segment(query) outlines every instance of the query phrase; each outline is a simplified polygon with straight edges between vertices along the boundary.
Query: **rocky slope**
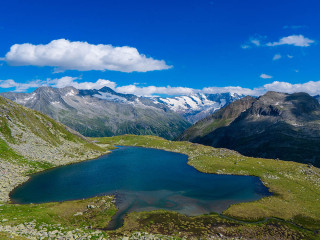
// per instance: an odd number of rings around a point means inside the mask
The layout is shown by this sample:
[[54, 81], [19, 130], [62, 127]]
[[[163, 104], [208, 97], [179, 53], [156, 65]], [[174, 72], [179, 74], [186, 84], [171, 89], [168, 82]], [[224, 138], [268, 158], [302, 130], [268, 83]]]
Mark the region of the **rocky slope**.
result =
[[212, 114], [216, 111], [234, 101], [244, 97], [244, 95], [239, 95], [235, 93], [228, 93], [208, 94], [198, 93], [193, 95], [185, 96], [169, 97], [165, 98], [159, 97], [150, 98], [156, 103], [160, 103], [165, 105], [173, 111], [178, 113], [190, 122], [194, 123]]
[[103, 149], [91, 143], [79, 134], [57, 122], [45, 115], [17, 104], [0, 96], [0, 202], [4, 202], [9, 200], [8, 193], [16, 186], [27, 179], [27, 173], [38, 171], [50, 167], [71, 163], [96, 157], [104, 153]]
[[97, 137], [127, 134], [127, 133], [141, 135], [155, 135], [171, 139], [182, 133], [186, 128], [190, 126], [190, 123], [164, 105], [159, 103], [155, 103], [150, 99], [129, 94], [122, 94], [114, 92], [111, 88], [105, 87], [99, 90], [78, 90], [72, 87], [67, 87], [59, 89], [50, 87], [41, 87], [30, 93], [2, 93], [1, 95], [26, 107], [37, 110], [55, 119], [86, 136], [93, 136]]
[[284, 160], [312, 163], [316, 166], [320, 166], [320, 107], [319, 103], [316, 99], [305, 93], [285, 94], [286, 93], [269, 92], [257, 99], [248, 97], [244, 100], [240, 100], [217, 112], [211, 116], [196, 124], [192, 128], [187, 130], [180, 138], [180, 140], [186, 140], [216, 147], [222, 147], [235, 150], [245, 155], [250, 156], [269, 158], [278, 158]]
[[213, 114], [199, 121], [195, 124], [186, 130], [182, 135], [177, 138], [177, 140], [197, 141], [198, 138], [206, 135], [218, 128], [227, 126], [238, 117], [241, 113], [249, 108], [256, 99], [252, 97], [248, 96], [236, 101], [231, 103], [225, 107], [217, 111]]

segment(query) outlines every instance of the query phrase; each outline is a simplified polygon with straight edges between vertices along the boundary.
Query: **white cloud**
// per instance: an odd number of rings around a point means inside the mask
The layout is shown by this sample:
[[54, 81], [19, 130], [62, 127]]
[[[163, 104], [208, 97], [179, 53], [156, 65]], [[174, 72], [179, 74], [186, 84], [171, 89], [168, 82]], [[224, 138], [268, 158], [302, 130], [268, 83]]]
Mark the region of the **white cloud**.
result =
[[0, 88], [6, 88], [4, 89], [11, 88], [15, 88], [14, 92], [24, 92], [31, 88], [36, 88], [42, 86], [44, 82], [40, 80], [36, 80], [25, 83], [21, 83], [15, 82], [15, 81], [11, 79], [6, 79], [8, 80], [0, 80]]
[[263, 36], [257, 35], [255, 36], [250, 38], [245, 44], [241, 45], [242, 50], [243, 49], [246, 49], [254, 47], [258, 47], [262, 46], [261, 41], [267, 37]]
[[260, 78], [265, 79], [270, 79], [274, 77], [270, 75], [268, 75], [263, 73], [263, 74], [260, 75]]
[[309, 45], [315, 42], [315, 41], [308, 38], [306, 38], [302, 35], [292, 35], [290, 36], [281, 38], [278, 42], [274, 42], [272, 43], [270, 42], [265, 45], [269, 46], [273, 46], [286, 45], [290, 45], [302, 47], [306, 47], [311, 46]]
[[74, 87], [78, 89], [99, 89], [106, 86], [115, 89], [117, 84], [114, 82], [107, 80], [103, 79], [99, 79], [95, 82], [81, 82], [75, 81], [79, 78], [66, 76], [65, 77], [53, 79], [47, 78], [49, 79], [43, 80], [35, 80], [24, 83], [19, 83], [11, 79], [5, 80], [0, 80], [0, 88], [14, 88], [15, 93], [16, 92], [25, 92], [29, 90], [29, 89], [36, 88], [44, 86], [49, 86], [59, 88], [70, 86]]
[[292, 59], [294, 56], [288, 54], [287, 57], [290, 59]]
[[310, 94], [311, 95], [316, 95], [320, 93], [320, 81], [310, 81], [306, 83], [300, 84], [293, 84], [286, 82], [280, 82], [276, 81], [272, 83], [264, 85], [264, 89], [267, 91], [273, 91], [290, 93], [301, 92], [306, 92]]
[[95, 82], [82, 82], [74, 81], [78, 79], [79, 78], [66, 76], [58, 79], [47, 79], [47, 82], [43, 84], [45, 85], [60, 88], [67, 87], [65, 86], [70, 86], [74, 87], [78, 89], [99, 89], [106, 86], [111, 88], [114, 89], [115, 89], [117, 84], [114, 82], [107, 80], [103, 79], [99, 79]]
[[275, 54], [273, 58], [273, 60], [278, 60], [282, 58], [281, 54]]
[[203, 88], [201, 92], [211, 94], [221, 93], [225, 93], [227, 92], [240, 94], [246, 95], [250, 95], [257, 96], [262, 94], [260, 89], [253, 89], [245, 88], [238, 86], [228, 86], [226, 87], [209, 87]]
[[243, 49], [245, 49], [252, 48], [250, 46], [245, 44], [246, 45], [241, 45], [242, 50]]
[[77, 78], [67, 76], [57, 79], [36, 80], [25, 83], [18, 83], [11, 79], [5, 80], [0, 80], [0, 88], [15, 88], [14, 92], [25, 92], [29, 89], [44, 86], [60, 87], [72, 86], [79, 89], [99, 89], [105, 86], [109, 87], [116, 91], [116, 92], [133, 94], [141, 96], [170, 95], [172, 96], [177, 95], [188, 95], [196, 93], [207, 93], [211, 94], [227, 92], [255, 96], [259, 96], [268, 91], [273, 91], [290, 93], [299, 92], [305, 92], [311, 95], [316, 95], [320, 94], [320, 81], [310, 81], [305, 83], [293, 84], [286, 82], [275, 81], [271, 83], [263, 85], [263, 86], [251, 89], [238, 86], [216, 87], [206, 87], [202, 89], [196, 89], [184, 87], [173, 87], [169, 86], [163, 87], [152, 86], [140, 87], [134, 84], [130, 85], [120, 86], [118, 87], [116, 83], [105, 79], [99, 79], [95, 82], [79, 82]]
[[16, 44], [11, 46], [10, 50], [6, 55], [4, 59], [9, 64], [15, 66], [25, 66], [29, 65], [40, 66], [47, 66], [56, 67], [55, 71], [76, 70], [82, 71], [99, 70], [110, 70], [124, 72], [143, 72], [168, 69], [172, 67], [167, 65], [164, 60], [156, 60], [139, 53], [136, 48], [126, 46], [120, 47], [115, 47], [111, 45], [105, 45], [101, 44], [95, 45], [79, 41], [71, 42], [65, 39], [58, 39], [44, 45], [35, 45], [27, 43], [23, 44]]
[[257, 46], [261, 46], [259, 45], [261, 44], [259, 39], [251, 39], [251, 43]]
[[125, 86], [117, 87], [115, 90], [118, 92], [130, 94], [134, 94], [140, 96], [150, 96], [159, 94], [172, 95], [189, 95], [191, 94], [200, 91], [195, 89], [183, 87], [170, 87], [172, 86], [162, 87], [151, 86], [143, 87], [139, 87], [135, 85], [129, 85]]

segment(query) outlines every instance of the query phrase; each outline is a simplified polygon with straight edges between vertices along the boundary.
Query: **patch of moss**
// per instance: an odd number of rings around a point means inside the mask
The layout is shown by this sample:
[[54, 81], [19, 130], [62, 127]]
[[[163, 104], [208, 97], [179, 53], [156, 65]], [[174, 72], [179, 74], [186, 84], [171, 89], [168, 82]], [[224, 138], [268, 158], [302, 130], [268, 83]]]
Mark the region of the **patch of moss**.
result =
[[319, 239], [320, 236], [312, 231], [299, 228], [291, 224], [272, 219], [256, 223], [245, 223], [223, 218], [216, 214], [210, 214], [193, 217], [189, 217], [184, 215], [173, 212], [161, 210], [149, 212], [135, 212], [131, 213], [125, 218], [125, 222], [123, 227], [115, 232], [119, 234], [140, 231], [158, 234], [173, 235], [190, 239], [195, 238], [199, 239], [200, 238], [206, 239], [214, 237], [240, 238], [245, 239]]
[[113, 197], [109, 196], [102, 196], [88, 199], [60, 202], [56, 202], [40, 204], [27, 204], [23, 205], [15, 204], [6, 204], [1, 207], [0, 216], [8, 220], [6, 224], [18, 225], [36, 220], [39, 225], [44, 224], [60, 224], [71, 229], [78, 228], [106, 228], [111, 218], [116, 213], [116, 208], [113, 202]]

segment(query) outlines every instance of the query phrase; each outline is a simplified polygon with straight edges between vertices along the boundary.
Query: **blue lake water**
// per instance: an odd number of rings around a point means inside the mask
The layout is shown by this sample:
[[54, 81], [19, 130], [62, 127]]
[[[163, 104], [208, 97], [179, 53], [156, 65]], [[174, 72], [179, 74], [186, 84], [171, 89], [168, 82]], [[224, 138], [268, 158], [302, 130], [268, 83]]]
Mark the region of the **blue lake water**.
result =
[[121, 147], [109, 154], [96, 159], [56, 168], [33, 175], [30, 180], [17, 188], [11, 193], [11, 200], [15, 203], [39, 203], [79, 199], [102, 195], [116, 195], [116, 206], [120, 209], [113, 220], [111, 228], [115, 228], [121, 224], [121, 220], [126, 213], [133, 211], [145, 211], [159, 209], [173, 210], [188, 215], [196, 215], [213, 212], [221, 212], [228, 208], [231, 204], [257, 200], [271, 194], [258, 177], [248, 176], [220, 175], [202, 173], [187, 164], [187, 155], [175, 153], [155, 149], [135, 147]]

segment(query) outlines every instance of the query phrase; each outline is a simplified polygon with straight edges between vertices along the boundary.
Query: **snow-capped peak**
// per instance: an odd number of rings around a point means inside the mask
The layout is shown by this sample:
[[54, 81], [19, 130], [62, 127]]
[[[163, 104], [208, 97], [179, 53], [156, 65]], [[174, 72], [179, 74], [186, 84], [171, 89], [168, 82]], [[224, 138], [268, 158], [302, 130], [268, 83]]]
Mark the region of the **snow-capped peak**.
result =
[[156, 103], [160, 103], [165, 105], [175, 112], [182, 114], [185, 118], [191, 122], [195, 122], [209, 115], [233, 101], [237, 100], [243, 97], [237, 94], [233, 93], [211, 94], [197, 93], [190, 95], [186, 96], [168, 97], [169, 98], [158, 97], [150, 98]]

